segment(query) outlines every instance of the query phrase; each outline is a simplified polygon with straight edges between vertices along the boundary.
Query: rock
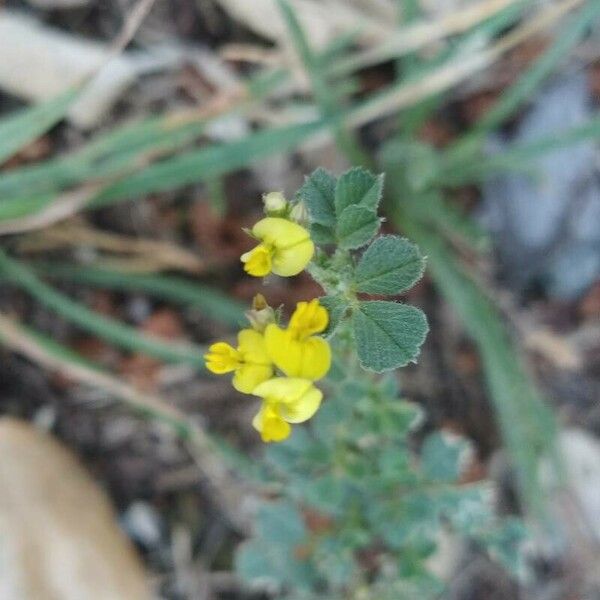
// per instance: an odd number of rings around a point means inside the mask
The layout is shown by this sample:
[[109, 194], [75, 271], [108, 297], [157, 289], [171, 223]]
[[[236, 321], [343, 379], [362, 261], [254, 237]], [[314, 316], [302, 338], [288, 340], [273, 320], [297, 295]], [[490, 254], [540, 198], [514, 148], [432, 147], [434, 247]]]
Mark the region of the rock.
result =
[[55, 440], [26, 423], [12, 418], [1, 418], [0, 423], [0, 600], [146, 600], [150, 598], [142, 567], [131, 546], [116, 524], [116, 517], [106, 496], [69, 452]]
[[[502, 263], [505, 278], [517, 288], [524, 288], [533, 283], [543, 285], [549, 293], [559, 298], [570, 299], [579, 296], [600, 274], [600, 183], [597, 166], [598, 148], [592, 140], [587, 140], [542, 155], [531, 164], [533, 174], [512, 173], [490, 178], [483, 187], [483, 199], [482, 222], [492, 235]], [[490, 140], [490, 152], [505, 151], [515, 144], [526, 144], [548, 136], [556, 135], [583, 124], [594, 115], [585, 73], [575, 73], [558, 80], [539, 95], [511, 137], [496, 135]]]

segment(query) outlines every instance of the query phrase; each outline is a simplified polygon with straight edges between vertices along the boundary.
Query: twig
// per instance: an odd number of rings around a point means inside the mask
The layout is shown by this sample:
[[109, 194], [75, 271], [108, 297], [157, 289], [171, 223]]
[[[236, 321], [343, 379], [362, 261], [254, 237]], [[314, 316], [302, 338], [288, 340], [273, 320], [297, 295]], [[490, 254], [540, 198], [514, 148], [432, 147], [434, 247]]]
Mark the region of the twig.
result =
[[110, 375], [55, 354], [45, 347], [19, 323], [5, 314], [0, 313], [0, 342], [15, 352], [25, 356], [48, 370], [58, 372], [82, 384], [101, 389], [111, 396], [117, 397], [133, 408], [147, 413], [169, 424], [182, 436], [187, 439], [187, 447], [199, 469], [206, 479], [210, 491], [215, 497], [215, 501], [222, 509], [232, 525], [242, 532], [248, 531], [249, 524], [240, 510], [242, 499], [248, 495], [248, 491], [239, 484], [231, 475], [228, 468], [217, 454], [209, 437], [201, 426], [157, 396], [140, 392], [126, 383]]

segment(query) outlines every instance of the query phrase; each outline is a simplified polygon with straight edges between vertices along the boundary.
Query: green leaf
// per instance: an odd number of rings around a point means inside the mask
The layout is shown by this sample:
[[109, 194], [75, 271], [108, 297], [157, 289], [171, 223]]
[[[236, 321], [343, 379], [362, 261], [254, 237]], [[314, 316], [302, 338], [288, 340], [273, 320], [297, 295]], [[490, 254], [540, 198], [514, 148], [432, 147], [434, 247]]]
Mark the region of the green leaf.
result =
[[382, 372], [404, 366], [410, 362], [414, 362], [420, 351], [420, 347], [424, 341], [428, 330], [426, 318], [422, 311], [414, 307], [398, 303], [385, 301], [369, 301], [360, 303], [353, 313], [353, 325], [358, 355], [361, 364], [364, 368], [377, 372]]
[[322, 168], [317, 168], [311, 175], [307, 177], [305, 182], [298, 192], [298, 196], [305, 204], [309, 213], [311, 222], [327, 227], [335, 225], [335, 214], [334, 201], [336, 185], [336, 178], [330, 173]]
[[378, 238], [369, 246], [362, 256], [355, 270], [355, 282], [357, 291], [374, 294], [397, 294], [409, 289], [421, 278], [425, 266], [425, 262], [417, 246], [398, 236], [386, 235]]
[[264, 503], [259, 511], [257, 517], [257, 533], [263, 538], [274, 544], [280, 544], [286, 547], [292, 547], [300, 543], [304, 540], [306, 533], [304, 523], [300, 514], [296, 507], [289, 502], [283, 501]]
[[428, 436], [424, 442], [421, 453], [421, 462], [423, 474], [429, 479], [434, 481], [453, 482], [457, 481], [464, 465], [464, 458], [469, 449], [469, 444], [465, 439], [455, 435], [451, 435], [443, 432], [437, 432]]
[[333, 230], [330, 228], [317, 223], [313, 223], [310, 228], [310, 235], [312, 240], [315, 244], [320, 245], [335, 244], [335, 236]]
[[348, 171], [341, 176], [338, 181], [335, 190], [335, 212], [339, 217], [348, 206], [355, 205], [359, 205], [372, 210], [376, 211], [382, 196], [383, 188], [383, 175], [376, 176], [361, 167], [356, 167]]
[[357, 205], [351, 205], [344, 209], [339, 217], [336, 228], [336, 236], [340, 247], [347, 250], [360, 248], [369, 242], [376, 234], [379, 229], [380, 222], [376, 213], [372, 210], [363, 206]]
[[326, 338], [332, 336], [346, 314], [348, 308], [348, 304], [346, 300], [343, 296], [325, 296], [319, 298], [319, 303], [328, 310], [329, 318], [329, 323], [327, 328], [323, 334]]

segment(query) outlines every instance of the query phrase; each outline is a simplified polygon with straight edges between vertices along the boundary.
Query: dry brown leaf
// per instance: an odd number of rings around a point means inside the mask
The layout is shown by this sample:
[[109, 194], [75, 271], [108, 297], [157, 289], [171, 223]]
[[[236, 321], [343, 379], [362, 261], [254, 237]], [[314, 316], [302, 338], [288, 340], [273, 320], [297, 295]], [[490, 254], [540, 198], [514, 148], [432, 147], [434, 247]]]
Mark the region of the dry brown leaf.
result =
[[70, 453], [55, 440], [24, 422], [4, 417], [0, 422], [0, 554], [0, 600], [79, 600], [90, 598], [97, 600], [144, 600], [150, 598], [142, 567], [131, 546], [117, 526], [116, 517], [107, 497]]

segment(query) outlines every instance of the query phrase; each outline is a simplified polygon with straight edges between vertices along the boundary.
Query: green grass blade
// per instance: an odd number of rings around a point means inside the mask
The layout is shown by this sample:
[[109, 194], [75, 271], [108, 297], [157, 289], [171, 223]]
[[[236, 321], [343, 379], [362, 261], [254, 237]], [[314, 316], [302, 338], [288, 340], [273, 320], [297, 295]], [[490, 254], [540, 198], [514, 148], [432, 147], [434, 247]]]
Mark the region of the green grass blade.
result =
[[78, 89], [71, 89], [46, 102], [30, 107], [21, 110], [0, 120], [0, 165], [26, 145], [44, 133], [63, 118], [71, 104], [77, 96]]
[[45, 263], [34, 265], [36, 272], [46, 277], [120, 291], [135, 292], [143, 292], [160, 299], [175, 302], [184, 306], [201, 310], [207, 318], [234, 327], [242, 325], [244, 320], [245, 305], [232, 299], [225, 294], [208, 286], [193, 282], [178, 276], [127, 273], [95, 267], [83, 267], [66, 264]]
[[122, 200], [135, 198], [145, 194], [169, 190], [189, 184], [220, 176], [276, 153], [290, 150], [323, 127], [323, 121], [315, 121], [307, 123], [265, 130], [250, 135], [238, 141], [210, 146], [206, 148], [186, 153], [154, 164], [139, 172], [127, 177], [100, 193], [90, 206], [94, 208], [111, 204]]
[[162, 341], [157, 338], [139, 333], [135, 328], [124, 325], [113, 319], [98, 314], [56, 290], [42, 281], [29, 269], [0, 251], [0, 273], [10, 280], [12, 284], [26, 291], [39, 302], [67, 320], [107, 341], [127, 350], [145, 354], [167, 362], [188, 364], [198, 368], [203, 368], [203, 348], [189, 344]]
[[0, 199], [15, 196], [26, 196], [60, 190], [91, 179], [110, 178], [127, 170], [138, 169], [148, 162], [149, 156], [155, 161], [159, 156], [181, 149], [201, 135], [209, 122], [237, 110], [242, 111], [274, 90], [288, 75], [281, 69], [265, 71], [251, 77], [239, 94], [240, 99], [232, 103], [231, 109], [214, 117], [207, 117], [202, 112], [177, 115], [168, 114], [164, 116], [146, 119], [139, 122], [119, 126], [72, 153], [37, 164], [16, 169], [0, 174]]
[[438, 176], [438, 181], [444, 185], [459, 186], [483, 180], [496, 173], [510, 171], [523, 171], [535, 175], [535, 161], [542, 156], [556, 150], [567, 147], [582, 141], [600, 138], [600, 115], [581, 125], [563, 132], [553, 134], [532, 142], [517, 145], [503, 152], [482, 158], [477, 161], [470, 161], [457, 169], [446, 165]]
[[[335, 92], [335, 86], [327, 79], [326, 66], [312, 50], [292, 7], [286, 0], [278, 0], [278, 4], [285, 21], [292, 40], [299, 56], [311, 81], [312, 91], [324, 117], [331, 118], [340, 112], [340, 99]], [[367, 158], [363, 153], [351, 132], [347, 130], [341, 122], [337, 121], [333, 126], [333, 130], [338, 146], [352, 162], [367, 162]]]
[[510, 118], [535, 92], [554, 70], [560, 62], [581, 40], [589, 29], [590, 25], [600, 17], [600, 2], [592, 1], [586, 3], [558, 32], [556, 38], [550, 48], [518, 79], [516, 83], [506, 90], [495, 104], [469, 133], [447, 150], [447, 161], [452, 164], [468, 161], [479, 148], [486, 135]]
[[523, 500], [530, 515], [543, 524], [546, 514], [540, 479], [540, 459], [545, 458], [556, 458], [555, 449], [556, 425], [551, 411], [544, 403], [535, 385], [522, 365], [522, 359], [516, 351], [506, 332], [500, 316], [491, 302], [459, 265], [447, 243], [439, 235], [423, 224], [420, 217], [412, 212], [411, 204], [416, 203], [417, 199], [406, 200], [401, 194], [404, 186], [398, 184], [394, 177], [388, 177], [387, 182], [393, 198], [403, 197], [403, 202], [395, 201], [390, 209], [392, 219], [421, 249], [428, 258], [428, 270], [442, 294], [452, 305], [477, 345], [482, 359], [484, 375], [504, 437], [516, 471]]

